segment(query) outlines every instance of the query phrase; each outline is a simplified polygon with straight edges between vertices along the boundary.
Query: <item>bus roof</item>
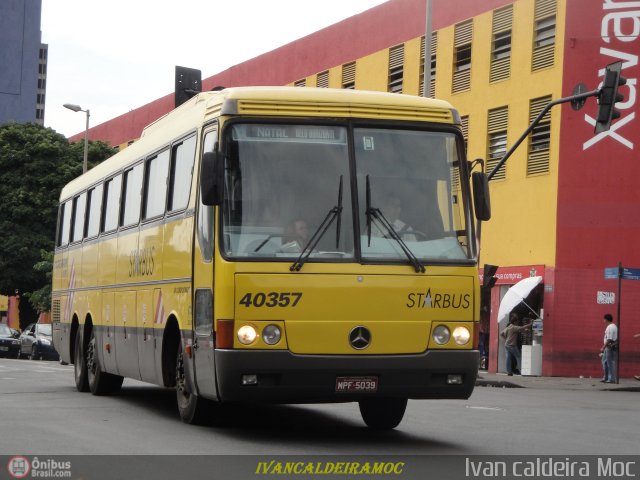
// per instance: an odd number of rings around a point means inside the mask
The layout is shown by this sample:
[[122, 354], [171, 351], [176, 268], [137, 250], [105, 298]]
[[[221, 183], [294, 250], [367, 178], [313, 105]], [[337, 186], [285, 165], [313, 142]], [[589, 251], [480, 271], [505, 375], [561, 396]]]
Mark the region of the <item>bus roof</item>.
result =
[[342, 89], [287, 87], [236, 87], [210, 92], [202, 92], [146, 127], [138, 141], [67, 184], [61, 192], [61, 201], [66, 199], [94, 184], [105, 177], [142, 158], [167, 146], [173, 141], [194, 131], [209, 121], [224, 115], [239, 115], [275, 117], [332, 118], [357, 118], [431, 122], [452, 124], [460, 122], [458, 114], [448, 102], [429, 98], [382, 92]]

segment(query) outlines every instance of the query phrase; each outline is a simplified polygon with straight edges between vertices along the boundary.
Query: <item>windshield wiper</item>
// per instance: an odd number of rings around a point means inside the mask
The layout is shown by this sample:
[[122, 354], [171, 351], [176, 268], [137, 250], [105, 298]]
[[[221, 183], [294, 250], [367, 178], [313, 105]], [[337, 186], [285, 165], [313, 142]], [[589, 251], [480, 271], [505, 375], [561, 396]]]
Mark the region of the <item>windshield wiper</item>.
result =
[[322, 222], [315, 231], [303, 249], [300, 255], [290, 267], [290, 271], [299, 271], [307, 260], [318, 243], [330, 227], [334, 220], [338, 219], [336, 238], [336, 248], [338, 248], [339, 244], [341, 220], [343, 189], [343, 177], [341, 174], [339, 183], [338, 204], [329, 210], [329, 211]]
[[284, 234], [280, 233], [278, 234], [271, 234], [266, 237], [253, 251], [255, 253], [262, 249], [266, 244], [267, 242], [273, 238], [279, 238], [284, 236]]
[[368, 246], [370, 246], [371, 238], [371, 230], [372, 220], [376, 220], [387, 232], [390, 237], [396, 241], [415, 269], [416, 273], [424, 273], [426, 270], [424, 266], [408, 247], [398, 234], [393, 226], [379, 209], [371, 206], [371, 192], [369, 176], [368, 174], [366, 177], [366, 214], [367, 224], [366, 224], [368, 240]]

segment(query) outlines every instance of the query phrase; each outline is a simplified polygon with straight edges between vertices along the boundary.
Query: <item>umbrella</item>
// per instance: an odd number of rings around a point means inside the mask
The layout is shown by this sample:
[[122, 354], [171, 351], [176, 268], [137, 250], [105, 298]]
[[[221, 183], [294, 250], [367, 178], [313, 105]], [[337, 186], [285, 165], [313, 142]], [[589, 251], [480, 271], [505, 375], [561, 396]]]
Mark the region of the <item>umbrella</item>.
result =
[[542, 276], [535, 276], [523, 279], [508, 289], [502, 300], [501, 300], [497, 318], [499, 322], [509, 315], [513, 309], [517, 307], [521, 303], [523, 303], [538, 317], [534, 310], [527, 304], [525, 300], [535, 287], [542, 282]]

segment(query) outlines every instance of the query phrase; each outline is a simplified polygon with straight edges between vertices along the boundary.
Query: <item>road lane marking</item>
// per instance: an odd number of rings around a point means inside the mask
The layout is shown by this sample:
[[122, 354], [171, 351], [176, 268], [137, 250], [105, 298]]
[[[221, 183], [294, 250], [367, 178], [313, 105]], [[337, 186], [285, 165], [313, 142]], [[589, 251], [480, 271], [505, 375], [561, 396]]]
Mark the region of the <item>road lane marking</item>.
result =
[[479, 406], [471, 406], [467, 405], [466, 408], [471, 409], [482, 410], [501, 411], [505, 409], [499, 407]]

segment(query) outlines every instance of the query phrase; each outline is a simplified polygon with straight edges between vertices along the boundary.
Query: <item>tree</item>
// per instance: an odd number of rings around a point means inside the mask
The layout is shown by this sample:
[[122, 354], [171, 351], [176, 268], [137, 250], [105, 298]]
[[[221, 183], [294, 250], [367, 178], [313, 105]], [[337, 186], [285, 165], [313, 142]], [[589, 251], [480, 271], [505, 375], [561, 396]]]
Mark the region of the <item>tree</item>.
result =
[[[0, 244], [0, 294], [11, 295], [17, 290], [22, 294], [38, 291], [48, 283], [46, 272], [31, 268], [42, 261], [41, 251], [52, 252], [54, 247], [58, 202], [61, 188], [69, 181], [82, 173], [83, 144], [70, 144], [64, 136], [51, 129], [32, 123], [22, 124], [8, 123], [0, 126], [0, 199], [2, 206], [0, 210], [0, 230], [2, 237]], [[89, 152], [90, 166], [94, 165], [116, 152], [104, 142], [92, 142]], [[34, 319], [37, 314], [25, 301], [21, 303], [21, 324]]]
[[40, 288], [31, 292], [25, 293], [24, 297], [29, 301], [31, 305], [37, 312], [46, 311], [50, 310], [51, 302], [53, 263], [54, 251], [41, 250], [41, 261], [37, 262], [33, 267], [36, 272], [40, 272], [44, 274], [47, 282]]

